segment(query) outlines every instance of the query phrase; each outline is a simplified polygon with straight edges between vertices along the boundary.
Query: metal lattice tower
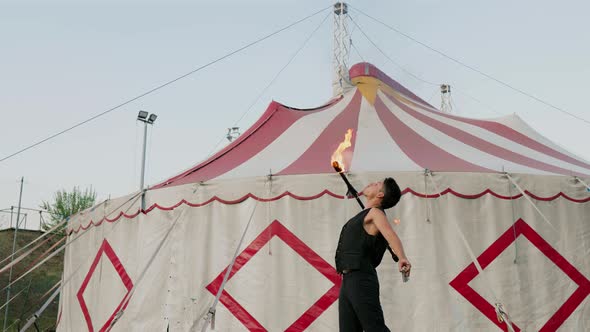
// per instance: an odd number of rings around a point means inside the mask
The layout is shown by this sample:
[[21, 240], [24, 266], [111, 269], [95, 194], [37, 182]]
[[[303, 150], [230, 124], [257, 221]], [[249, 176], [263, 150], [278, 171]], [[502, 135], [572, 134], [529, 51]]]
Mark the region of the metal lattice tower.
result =
[[440, 84], [441, 94], [441, 106], [440, 110], [444, 113], [452, 113], [451, 91], [451, 86], [447, 84], [442, 84], [441, 86]]
[[335, 96], [342, 95], [347, 88], [351, 86], [350, 82], [347, 62], [349, 57], [350, 43], [350, 38], [348, 28], [348, 5], [344, 2], [338, 2], [334, 4], [334, 18], [333, 63], [334, 69], [333, 76], [333, 95]]

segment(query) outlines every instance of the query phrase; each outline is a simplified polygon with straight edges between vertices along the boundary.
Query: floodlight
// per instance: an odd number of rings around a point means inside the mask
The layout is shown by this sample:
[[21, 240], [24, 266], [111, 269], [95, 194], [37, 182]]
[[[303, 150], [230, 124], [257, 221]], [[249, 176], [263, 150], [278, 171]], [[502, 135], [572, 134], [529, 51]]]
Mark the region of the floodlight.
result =
[[152, 115], [151, 113], [147, 121], [149, 124], [153, 124], [157, 117], [157, 115], [152, 113]]
[[137, 119], [141, 121], [145, 121], [148, 115], [148, 112], [146, 111], [139, 111], [138, 116], [138, 118]]

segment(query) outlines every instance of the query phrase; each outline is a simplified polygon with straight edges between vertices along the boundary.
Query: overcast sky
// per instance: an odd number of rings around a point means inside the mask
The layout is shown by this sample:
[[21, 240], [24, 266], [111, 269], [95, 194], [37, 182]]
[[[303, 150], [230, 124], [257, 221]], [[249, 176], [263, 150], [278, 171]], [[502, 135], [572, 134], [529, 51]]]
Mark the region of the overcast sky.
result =
[[[333, 1], [50, 1], [20, 1], [2, 1], [0, 8], [0, 158], [110, 108], [331, 4]], [[234, 124], [326, 15], [327, 11], [249, 49], [37, 147], [0, 163], [0, 210], [18, 204], [19, 177], [25, 176], [23, 206], [37, 208], [42, 200], [50, 200], [57, 189], [94, 186], [100, 199], [124, 195], [138, 189], [142, 125], [136, 122], [137, 110], [144, 109], [159, 116], [149, 135], [147, 181], [148, 185], [173, 175], [205, 158], [225, 136], [227, 128]], [[546, 0], [496, 1], [355, 1], [348, 2], [352, 8], [356, 7], [447, 54], [583, 118], [590, 119], [587, 101], [590, 72], [590, 4], [584, 0], [554, 2]], [[484, 118], [517, 113], [536, 130], [582, 158], [590, 160], [589, 126], [517, 93], [448, 60], [352, 11], [352, 16], [381, 49], [408, 71], [431, 82], [452, 84], [456, 115]], [[317, 107], [331, 98], [332, 20], [331, 16], [238, 125], [244, 130], [262, 114], [271, 99], [298, 108]], [[439, 105], [438, 87], [415, 79], [380, 54], [351, 23], [352, 39], [360, 54], [352, 49], [350, 63], [369, 61], [425, 99]], [[5, 227], [10, 215], [0, 213], [0, 229]]]

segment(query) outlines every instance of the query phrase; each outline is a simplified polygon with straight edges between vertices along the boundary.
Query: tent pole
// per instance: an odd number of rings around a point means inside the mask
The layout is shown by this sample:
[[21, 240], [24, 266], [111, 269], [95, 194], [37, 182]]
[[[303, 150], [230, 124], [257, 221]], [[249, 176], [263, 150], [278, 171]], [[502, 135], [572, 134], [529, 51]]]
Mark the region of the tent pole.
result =
[[[20, 215], [21, 209], [22, 195], [23, 189], [24, 177], [21, 177], [20, 190], [18, 207], [17, 212], [16, 224], [13, 237], [13, 241], [11, 257], [11, 263], [13, 262], [16, 245], [17, 235], [19, 224]], [[3, 324], [3, 331], [6, 330], [6, 325], [8, 317], [9, 306], [8, 303], [10, 300], [10, 293], [11, 289], [10, 285], [12, 278], [12, 272], [13, 270], [11, 265], [9, 275], [7, 292], [7, 296], [4, 319]]]
[[[212, 326], [212, 330], [214, 330], [216, 309], [217, 304], [219, 301], [226, 284], [232, 271], [239, 253], [242, 243], [253, 219], [259, 200], [256, 200], [255, 204], [247, 224], [243, 232], [234, 254], [230, 263], [226, 270], [222, 283], [211, 306], [208, 310], [205, 318], [205, 322], [200, 332], [206, 332], [210, 323]], [[193, 323], [193, 324], [189, 330], [192, 332], [196, 330], [197, 319]]]
[[585, 186], [588, 190], [589, 192], [590, 190], [590, 186], [580, 178], [576, 176], [575, 179]]
[[[497, 318], [500, 323], [506, 323], [507, 328], [509, 332], [515, 332], [508, 314], [504, 309], [502, 304], [490, 285], [490, 283], [481, 266], [466, 238], [457, 221], [453, 218], [451, 218], [452, 222], [458, 234], [466, 248], [470, 257], [471, 257], [472, 263], [476, 268], [478, 272], [485, 280], [484, 285], [486, 285], [490, 295], [494, 298], [494, 309], [497, 315]], [[426, 174], [432, 183], [439, 198], [442, 197], [442, 192], [434, 180], [432, 173], [429, 169]]]

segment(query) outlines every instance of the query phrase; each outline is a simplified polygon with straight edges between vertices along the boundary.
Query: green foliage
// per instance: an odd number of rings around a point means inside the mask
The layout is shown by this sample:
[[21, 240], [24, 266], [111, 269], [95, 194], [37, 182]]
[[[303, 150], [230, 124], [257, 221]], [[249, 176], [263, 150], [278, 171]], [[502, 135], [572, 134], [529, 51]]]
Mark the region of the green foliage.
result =
[[51, 218], [51, 222], [46, 223], [43, 227], [44, 230], [48, 230], [57, 224], [75, 214], [94, 205], [96, 200], [96, 193], [91, 187], [81, 191], [78, 187], [74, 187], [70, 193], [65, 190], [57, 191], [54, 196], [54, 200], [52, 203], [45, 201], [41, 204], [41, 208], [47, 210], [50, 214]]
[[[14, 284], [11, 288], [11, 298], [15, 297], [9, 304], [7, 327], [7, 332], [18, 332], [32, 315], [46, 302], [48, 297], [52, 293], [46, 294], [61, 278], [63, 267], [63, 251], [36, 269], [30, 274]], [[36, 262], [39, 255], [50, 249], [57, 241], [61, 240], [62, 236], [58, 234], [53, 237], [49, 235], [49, 240], [30, 255], [14, 266], [12, 280], [14, 280], [25, 272]], [[56, 298], [36, 321], [40, 331], [51, 331], [55, 326], [58, 315], [58, 307], [59, 298]], [[11, 254], [14, 233], [13, 229], [0, 230], [0, 261]], [[18, 230], [16, 249], [21, 248], [44, 233], [40, 231], [24, 230]], [[0, 289], [5, 287], [8, 283], [8, 272], [0, 274]], [[6, 302], [6, 292], [0, 292], [0, 306]], [[0, 311], [0, 331], [2, 330], [5, 308]], [[33, 327], [26, 331], [36, 331]]]

